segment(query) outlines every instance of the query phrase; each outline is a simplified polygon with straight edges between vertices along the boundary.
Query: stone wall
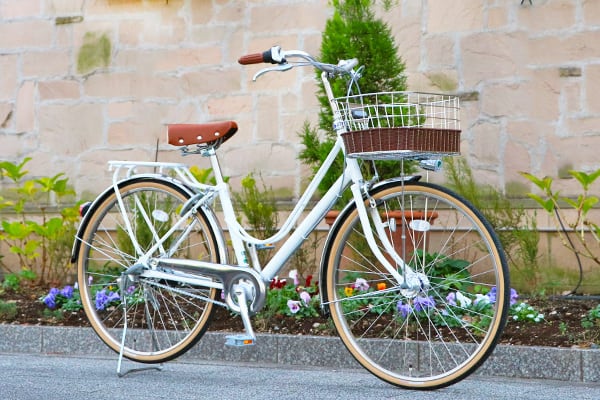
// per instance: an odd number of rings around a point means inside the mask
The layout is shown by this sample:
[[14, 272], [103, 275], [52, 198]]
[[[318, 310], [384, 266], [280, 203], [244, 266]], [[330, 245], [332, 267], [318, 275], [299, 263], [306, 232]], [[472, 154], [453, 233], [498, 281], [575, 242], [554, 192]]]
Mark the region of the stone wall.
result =
[[[80, 192], [98, 192], [111, 179], [105, 163], [111, 159], [126, 159], [180, 161], [179, 153], [165, 142], [165, 124], [235, 118], [241, 131], [222, 148], [222, 165], [234, 184], [249, 171], [261, 172], [267, 183], [297, 196], [307, 169], [296, 159], [300, 147], [296, 134], [305, 120], [315, 121], [318, 107], [314, 97], [314, 74], [309, 69], [268, 75], [253, 83], [250, 79], [259, 66], [241, 67], [235, 62], [240, 55], [265, 49], [274, 44], [318, 53], [321, 32], [331, 11], [327, 0], [0, 0], [0, 159], [14, 161], [30, 156], [29, 171], [42, 176], [65, 171]], [[389, 12], [380, 12], [392, 28], [406, 65], [410, 89], [458, 93], [462, 98], [463, 151], [479, 179], [510, 191], [528, 191], [518, 171], [525, 170], [540, 175], [559, 176], [570, 168], [589, 170], [600, 167], [595, 147], [600, 129], [600, 2], [593, 0], [533, 0], [533, 5], [517, 0], [397, 0]], [[560, 182], [568, 193], [576, 188], [572, 181]], [[188, 163], [203, 165], [203, 160], [185, 159]]]

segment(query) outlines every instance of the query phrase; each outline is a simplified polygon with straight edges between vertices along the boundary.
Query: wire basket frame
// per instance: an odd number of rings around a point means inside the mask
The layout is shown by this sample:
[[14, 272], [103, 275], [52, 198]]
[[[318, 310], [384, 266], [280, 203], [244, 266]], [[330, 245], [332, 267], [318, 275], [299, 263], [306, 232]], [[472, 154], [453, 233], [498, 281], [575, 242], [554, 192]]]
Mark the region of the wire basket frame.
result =
[[449, 95], [413, 92], [381, 92], [348, 96], [335, 99], [341, 119], [348, 131], [342, 134], [348, 157], [373, 160], [390, 159], [419, 159], [438, 158], [442, 156], [460, 154], [460, 134], [459, 97]]

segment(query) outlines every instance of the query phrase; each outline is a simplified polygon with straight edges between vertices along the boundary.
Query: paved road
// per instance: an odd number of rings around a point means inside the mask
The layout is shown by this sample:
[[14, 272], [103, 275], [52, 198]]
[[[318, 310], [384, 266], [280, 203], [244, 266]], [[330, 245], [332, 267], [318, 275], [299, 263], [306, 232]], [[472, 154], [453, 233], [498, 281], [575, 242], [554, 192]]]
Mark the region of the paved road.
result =
[[[393, 387], [360, 370], [341, 371], [319, 368], [307, 368], [223, 363], [173, 362], [165, 365], [162, 371], [146, 371], [130, 374], [120, 378], [116, 375], [116, 359], [73, 356], [62, 356], [11, 353], [0, 355], [0, 398], [4, 400], [55, 399], [75, 400], [80, 399], [200, 399], [267, 399], [271, 400], [328, 399], [359, 400], [372, 399], [443, 400], [493, 399], [497, 400], [536, 399], [600, 399], [600, 384], [584, 384], [564, 382], [498, 378], [470, 378], [453, 386], [433, 392], [416, 392]], [[124, 367], [132, 368], [132, 364], [124, 362]]]

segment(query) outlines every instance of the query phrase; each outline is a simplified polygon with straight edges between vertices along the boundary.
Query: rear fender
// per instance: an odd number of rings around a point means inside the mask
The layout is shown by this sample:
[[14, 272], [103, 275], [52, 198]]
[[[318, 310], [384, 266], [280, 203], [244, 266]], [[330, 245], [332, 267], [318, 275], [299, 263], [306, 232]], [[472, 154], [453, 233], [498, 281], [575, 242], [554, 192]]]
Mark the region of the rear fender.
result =
[[[72, 248], [71, 257], [71, 263], [75, 263], [77, 259], [82, 243], [83, 234], [90, 222], [90, 217], [105, 200], [114, 193], [114, 187], [110, 186], [95, 199], [87, 209], [82, 219], [77, 231]], [[178, 180], [161, 175], [145, 174], [123, 179], [116, 184], [119, 189], [128, 184], [146, 181], [160, 181], [172, 187], [191, 196], [195, 194], [193, 190]], [[215, 235], [220, 254], [220, 262], [227, 263], [227, 251], [222, 228], [212, 209], [206, 206], [203, 206], [197, 210], [205, 217], [208, 225], [212, 228]]]

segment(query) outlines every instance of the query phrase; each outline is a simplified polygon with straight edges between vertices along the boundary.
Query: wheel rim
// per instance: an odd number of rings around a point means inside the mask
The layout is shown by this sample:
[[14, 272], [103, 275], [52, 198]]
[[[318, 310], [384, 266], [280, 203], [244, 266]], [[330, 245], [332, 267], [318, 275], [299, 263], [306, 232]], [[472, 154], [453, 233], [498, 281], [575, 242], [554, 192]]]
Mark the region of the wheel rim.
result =
[[[497, 240], [486, 223], [482, 222], [478, 213], [462, 203], [456, 208], [455, 198], [446, 191], [426, 185], [407, 185], [401, 193], [397, 187], [375, 194], [382, 219], [390, 218], [387, 232], [400, 254], [404, 253], [416, 274], [407, 277], [410, 289], [401, 289], [371, 254], [354, 211], [337, 228], [340, 237], [333, 242], [328, 262], [327, 294], [334, 323], [344, 343], [359, 362], [378, 377], [396, 385], [417, 388], [422, 387], [431, 388], [445, 386], [465, 377], [476, 369], [492, 351], [506, 318], [507, 306], [506, 290], [507, 282], [506, 265]], [[403, 200], [405, 212], [397, 216]], [[402, 231], [407, 240], [401, 241]], [[409, 221], [415, 216], [416, 222]]]
[[[79, 282], [82, 304], [93, 328], [103, 341], [115, 351], [119, 351], [123, 337], [123, 328], [127, 319], [127, 334], [125, 339], [124, 356], [142, 362], [154, 362], [167, 361], [183, 353], [196, 342], [207, 327], [216, 294], [215, 289], [201, 289], [159, 280], [135, 279], [127, 282], [124, 294], [118, 289], [121, 272], [135, 264], [137, 257], [132, 243], [126, 234], [126, 224], [114, 193], [97, 207], [84, 234], [78, 265]], [[156, 242], [155, 237], [166, 234], [189, 196], [168, 185], [143, 182], [122, 188], [123, 200], [130, 225], [136, 233], [143, 251], [147, 250]], [[217, 256], [214, 238], [210, 229], [200, 214], [186, 222], [194, 227], [185, 240], [180, 240], [182, 230], [175, 232], [153, 256], [158, 257], [164, 256], [199, 259], [206, 261], [215, 261]], [[126, 304], [126, 312], [122, 311], [123, 297]], [[148, 227], [149, 223], [153, 225], [154, 235]]]

